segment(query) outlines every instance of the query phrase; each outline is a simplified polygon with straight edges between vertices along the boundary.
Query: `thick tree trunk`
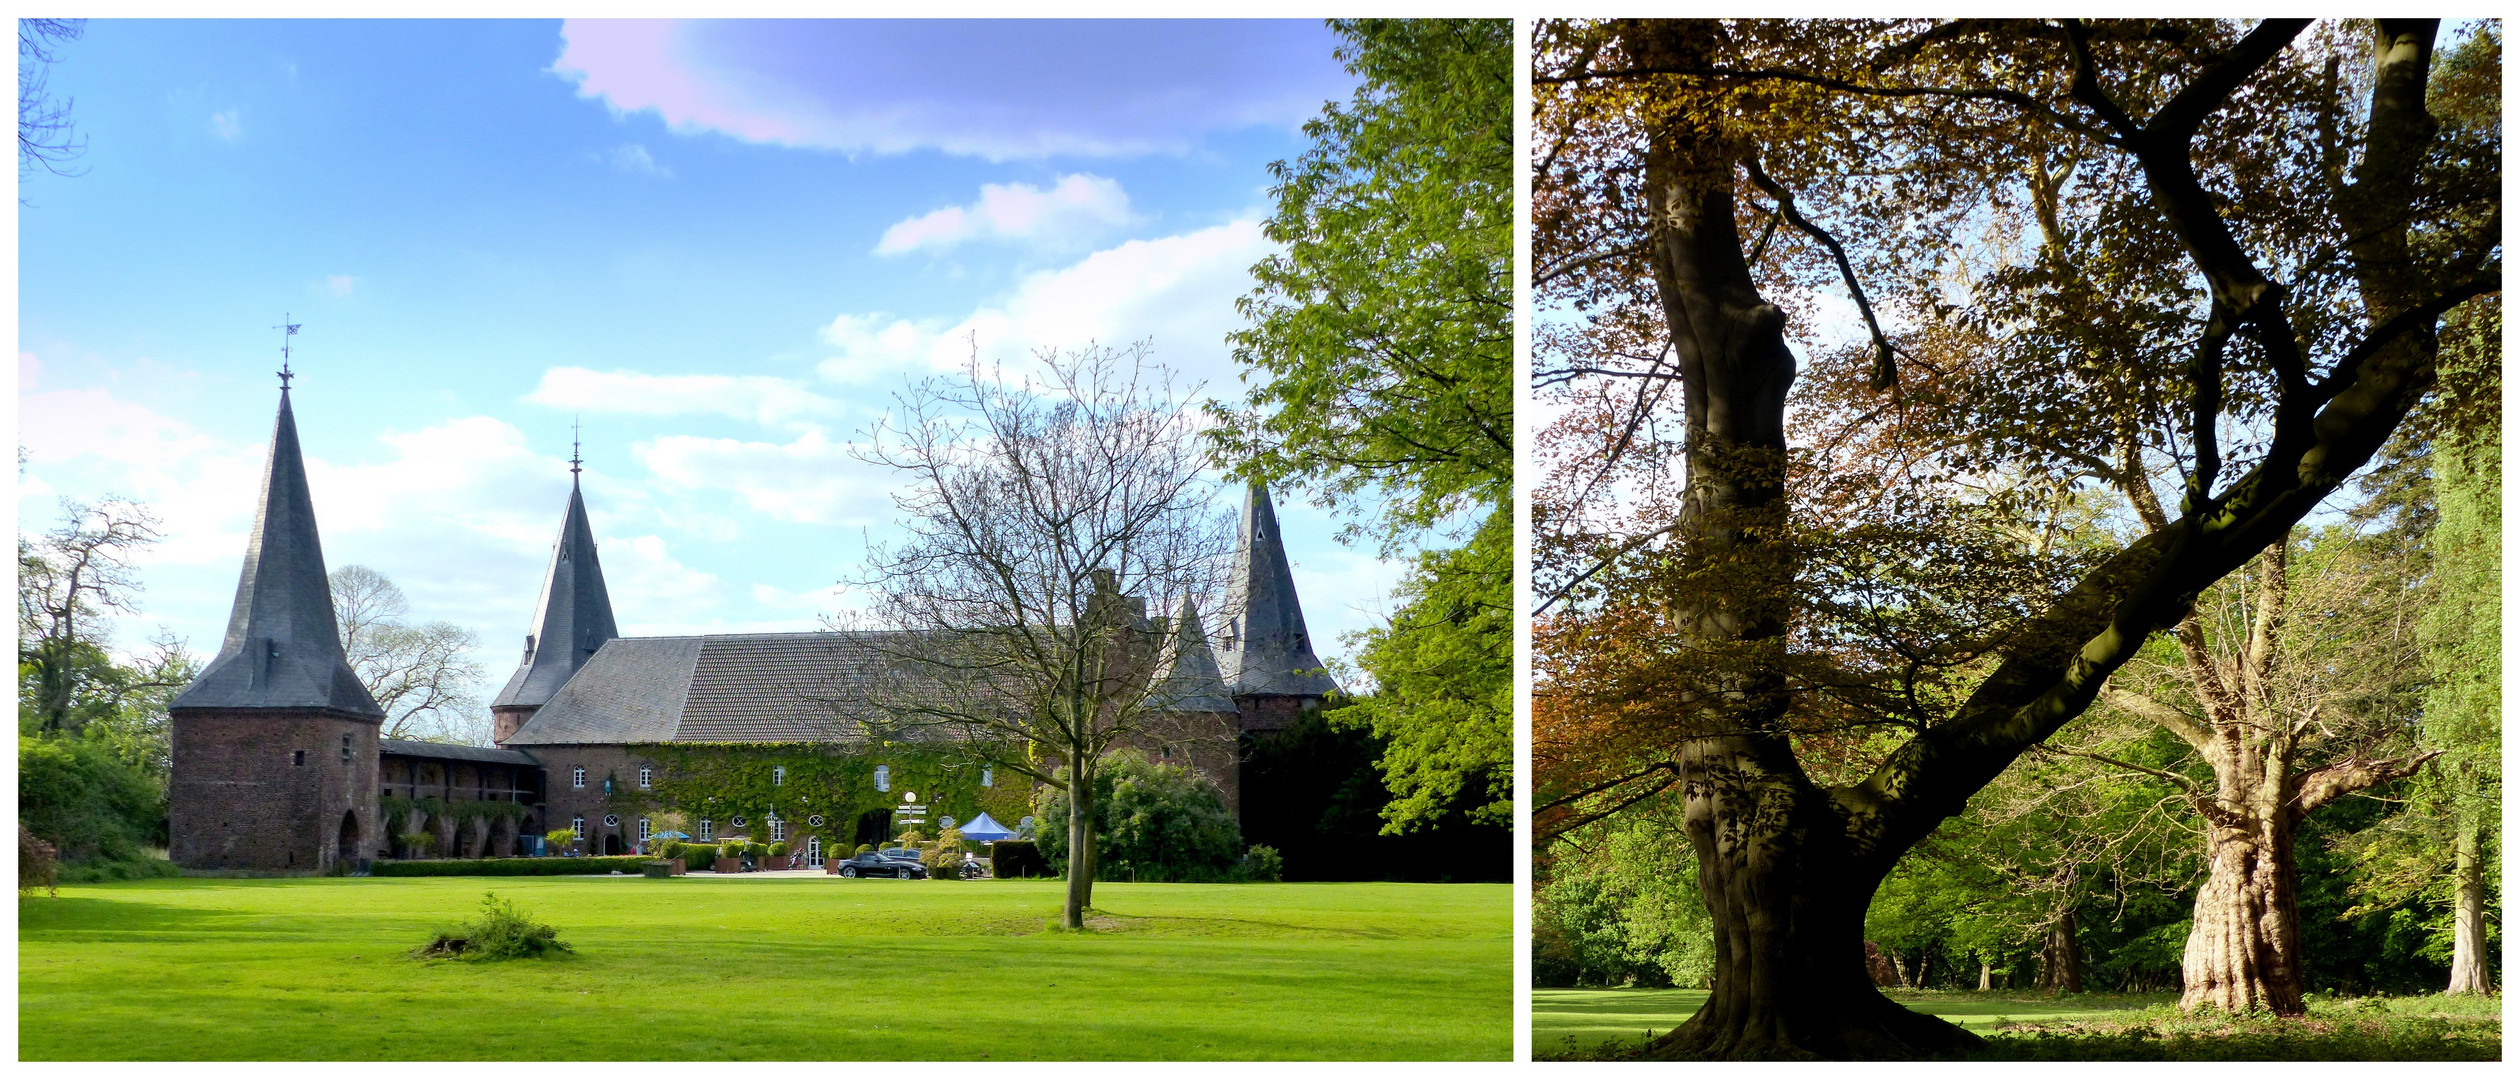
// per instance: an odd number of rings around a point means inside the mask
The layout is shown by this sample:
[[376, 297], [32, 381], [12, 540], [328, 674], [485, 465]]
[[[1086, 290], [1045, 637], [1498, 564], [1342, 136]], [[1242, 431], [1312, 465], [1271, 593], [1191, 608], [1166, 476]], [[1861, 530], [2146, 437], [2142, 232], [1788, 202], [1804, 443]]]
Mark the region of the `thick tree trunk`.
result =
[[2207, 822], [2209, 878], [2195, 900], [2193, 925], [2183, 956], [2182, 1010], [2212, 1009], [2230, 1013], [2269, 1011], [2281, 1016], [2299, 1016], [2305, 1011], [2293, 850], [2294, 815], [2280, 808], [2272, 813], [2228, 813], [2216, 815]]
[[2481, 853], [2481, 826], [2462, 823], [2455, 842], [2455, 868], [2454, 949], [2447, 992], [2453, 994], [2471, 993], [2484, 994], [2494, 991], [2485, 960], [2484, 921], [2485, 886]]
[[2083, 993], [2084, 989], [2077, 925], [2074, 913], [2069, 909], [2049, 928], [2041, 959], [2041, 988], [2069, 993]]
[[1067, 887], [1063, 912], [1063, 926], [1071, 930], [1084, 928], [1084, 914], [1091, 906], [1094, 872], [1095, 836], [1093, 826], [1094, 795], [1091, 778], [1080, 755], [1072, 754], [1067, 768], [1069, 798]]
[[1848, 825], [1829, 796], [1806, 781], [1780, 738], [1693, 739], [1689, 747], [1686, 821], [1715, 933], [1715, 968], [1711, 998], [1687, 1023], [1646, 1047], [1641, 1056], [1660, 1059], [1840, 1059], [1913, 1058], [1978, 1046], [1978, 1038], [1941, 1019], [1910, 1011], [1881, 995], [1867, 970], [1862, 922], [1883, 873], [1847, 850]]
[[1981, 970], [1977, 989], [1981, 991], [1988, 991], [1992, 989], [1992, 968], [1990, 962], [1981, 956]]

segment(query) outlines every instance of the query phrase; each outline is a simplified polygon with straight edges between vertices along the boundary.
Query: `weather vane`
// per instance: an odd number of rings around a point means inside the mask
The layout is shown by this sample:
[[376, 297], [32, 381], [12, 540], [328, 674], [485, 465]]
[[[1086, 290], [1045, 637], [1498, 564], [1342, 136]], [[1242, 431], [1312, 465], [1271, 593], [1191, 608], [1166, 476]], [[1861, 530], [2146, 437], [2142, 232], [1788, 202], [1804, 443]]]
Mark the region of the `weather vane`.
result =
[[572, 441], [573, 445], [571, 462], [573, 478], [581, 472], [579, 425], [577, 417], [573, 415], [572, 430], [573, 437]]
[[284, 324], [272, 328], [284, 330], [283, 349], [283, 366], [277, 374], [281, 380], [281, 388], [285, 391], [289, 389], [289, 382], [294, 376], [288, 364], [291, 351], [290, 339], [299, 333], [301, 324], [289, 321], [289, 316], [284, 312]]

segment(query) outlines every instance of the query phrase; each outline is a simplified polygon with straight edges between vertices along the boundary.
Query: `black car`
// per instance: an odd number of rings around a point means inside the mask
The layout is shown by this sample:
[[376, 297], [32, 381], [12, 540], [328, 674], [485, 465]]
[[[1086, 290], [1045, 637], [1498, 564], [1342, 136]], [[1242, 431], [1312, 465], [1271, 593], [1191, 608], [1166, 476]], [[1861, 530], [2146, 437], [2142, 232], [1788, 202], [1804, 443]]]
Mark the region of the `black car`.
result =
[[854, 856], [837, 864], [836, 874], [843, 877], [886, 877], [922, 879], [928, 876], [926, 869], [918, 863], [889, 858], [879, 853], [866, 853]]

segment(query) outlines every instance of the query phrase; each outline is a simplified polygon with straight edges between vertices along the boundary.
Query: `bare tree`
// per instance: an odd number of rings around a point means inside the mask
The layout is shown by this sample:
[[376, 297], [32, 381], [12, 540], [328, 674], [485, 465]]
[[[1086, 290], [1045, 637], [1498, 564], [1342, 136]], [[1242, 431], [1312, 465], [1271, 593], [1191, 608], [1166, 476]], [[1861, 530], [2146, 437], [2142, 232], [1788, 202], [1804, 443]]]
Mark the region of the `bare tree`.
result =
[[485, 672], [472, 658], [477, 642], [471, 631], [443, 620], [413, 627], [402, 621], [410, 608], [402, 591], [382, 574], [361, 565], [347, 565], [331, 573], [329, 581], [345, 658], [387, 716], [381, 737], [488, 746], [489, 729], [476, 692]]
[[66, 166], [85, 151], [85, 140], [73, 138], [72, 99], [54, 99], [48, 91], [48, 78], [60, 44], [80, 37], [84, 30], [84, 19], [19, 19], [18, 24], [18, 70], [20, 107], [19, 138], [21, 183], [39, 167], [58, 175], [77, 175]]
[[112, 663], [102, 622], [109, 611], [132, 611], [131, 598], [141, 590], [130, 565], [135, 552], [159, 540], [158, 521], [145, 506], [123, 498], [108, 497], [94, 504], [62, 499], [62, 523], [40, 537], [18, 537], [18, 640], [21, 710], [36, 717], [39, 729], [46, 732], [76, 730], [95, 707], [116, 708], [126, 694], [166, 688], [152, 673], [182, 671], [189, 677], [180, 642], [168, 639], [157, 644], [159, 655], [126, 668]]
[[[1188, 399], [1138, 346], [1039, 354], [1047, 378], [1016, 381], [974, 359], [959, 377], [921, 381], [897, 397], [897, 412], [870, 431], [862, 460], [901, 469], [911, 482], [896, 498], [907, 540], [872, 551], [861, 581], [872, 601], [856, 639], [871, 657], [844, 710], [871, 735], [955, 745], [972, 758], [1069, 793], [1066, 927], [1082, 927], [1095, 870], [1094, 778], [1106, 754], [1124, 745], [1230, 742], [1234, 730], [1212, 669], [1175, 661], [1204, 654], [1199, 609], [1213, 610], [1230, 562], [1231, 530], [1212, 500]], [[1150, 597], [1171, 617], [1147, 617]]]

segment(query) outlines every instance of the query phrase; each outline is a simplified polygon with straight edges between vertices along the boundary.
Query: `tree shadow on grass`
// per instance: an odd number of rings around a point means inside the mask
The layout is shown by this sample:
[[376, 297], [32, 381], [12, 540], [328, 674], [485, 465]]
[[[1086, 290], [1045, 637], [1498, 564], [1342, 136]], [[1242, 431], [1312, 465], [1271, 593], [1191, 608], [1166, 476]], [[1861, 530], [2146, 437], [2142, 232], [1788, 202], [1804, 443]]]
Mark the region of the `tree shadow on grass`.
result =
[[252, 919], [229, 912], [122, 898], [20, 896], [18, 914], [20, 940], [63, 941], [123, 941], [135, 936], [207, 936]]

